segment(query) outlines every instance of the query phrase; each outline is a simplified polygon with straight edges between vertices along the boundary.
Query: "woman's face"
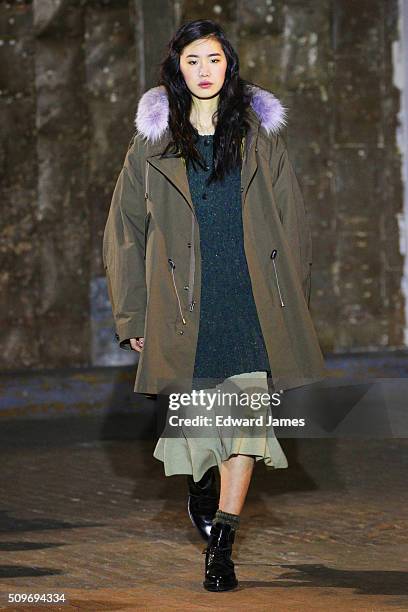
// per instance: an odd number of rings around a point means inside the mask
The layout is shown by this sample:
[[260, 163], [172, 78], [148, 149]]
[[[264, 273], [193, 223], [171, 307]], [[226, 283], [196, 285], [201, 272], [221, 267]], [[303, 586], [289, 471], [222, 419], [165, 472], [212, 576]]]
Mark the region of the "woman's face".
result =
[[[224, 83], [227, 66], [227, 61], [222, 46], [218, 40], [212, 38], [208, 39], [200, 39], [191, 43], [184, 48], [180, 56], [180, 68], [188, 88], [193, 95], [202, 98], [210, 98], [218, 94]], [[204, 83], [211, 83], [205, 86]]]

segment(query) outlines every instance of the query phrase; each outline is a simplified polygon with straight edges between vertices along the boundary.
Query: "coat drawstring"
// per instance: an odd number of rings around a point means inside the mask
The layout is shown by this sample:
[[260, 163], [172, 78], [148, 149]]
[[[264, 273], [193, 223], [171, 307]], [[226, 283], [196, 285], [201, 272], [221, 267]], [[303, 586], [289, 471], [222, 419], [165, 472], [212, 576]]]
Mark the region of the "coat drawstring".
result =
[[146, 260], [146, 259], [147, 239], [150, 221], [151, 216], [151, 212], [149, 211], [146, 216], [145, 219], [144, 241], [144, 260]]
[[193, 311], [195, 304], [193, 297], [193, 293], [195, 273], [195, 217], [193, 212], [191, 216], [192, 218], [191, 236], [190, 249], [190, 262], [188, 292], [189, 310]]
[[174, 274], [175, 265], [172, 259], [170, 258], [169, 257], [168, 261], [171, 267], [171, 270], [173, 282], [174, 287], [178, 302], [179, 309], [182, 321], [185, 326], [186, 322], [186, 321], [183, 315], [183, 313], [179, 296], [176, 284]]
[[144, 239], [144, 259], [146, 259], [147, 238], [149, 225], [151, 216], [151, 211], [147, 212], [148, 196], [148, 176], [149, 164], [146, 159], [145, 185], [145, 195], [144, 193], [146, 207], [146, 211], [147, 213], [145, 218]]
[[278, 290], [279, 294], [280, 301], [281, 303], [281, 307], [284, 307], [285, 305], [282, 299], [282, 298], [276, 267], [275, 260], [277, 253], [277, 249], [273, 249], [273, 250], [270, 257], [271, 257], [273, 263], [274, 269], [277, 285]]

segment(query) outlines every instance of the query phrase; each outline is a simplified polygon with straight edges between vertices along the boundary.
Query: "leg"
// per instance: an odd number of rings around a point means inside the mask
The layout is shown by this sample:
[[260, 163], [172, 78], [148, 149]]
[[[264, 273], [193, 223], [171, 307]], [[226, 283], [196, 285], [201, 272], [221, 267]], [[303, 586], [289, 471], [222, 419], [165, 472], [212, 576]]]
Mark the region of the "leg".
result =
[[187, 508], [189, 516], [193, 524], [198, 530], [205, 541], [208, 541], [214, 517], [217, 510], [219, 497], [216, 484], [215, 474], [215, 470], [211, 467], [204, 475], [199, 482], [195, 482], [190, 474], [187, 476], [187, 480], [189, 492]]
[[227, 460], [223, 462], [220, 473], [221, 481], [219, 509], [225, 512], [237, 515], [241, 513], [244, 504], [251, 479], [255, 462], [255, 458], [253, 456], [237, 454], [232, 456]]
[[207, 548], [202, 552], [206, 553], [204, 588], [209, 591], [226, 591], [234, 589], [238, 584], [234, 569], [234, 564], [231, 558], [232, 548], [235, 537], [235, 532], [238, 526], [240, 513], [244, 504], [251, 478], [255, 461], [255, 456], [238, 454], [232, 456], [227, 460], [222, 462], [221, 471], [221, 488], [219, 506], [214, 519]]

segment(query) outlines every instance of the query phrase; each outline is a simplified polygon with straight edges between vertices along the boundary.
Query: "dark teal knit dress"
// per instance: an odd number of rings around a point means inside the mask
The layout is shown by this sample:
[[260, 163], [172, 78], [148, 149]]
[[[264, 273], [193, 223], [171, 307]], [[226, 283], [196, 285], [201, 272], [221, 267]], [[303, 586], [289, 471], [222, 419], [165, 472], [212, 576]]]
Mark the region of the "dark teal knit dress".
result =
[[223, 181], [206, 186], [206, 180], [210, 174], [213, 164], [213, 135], [200, 135], [196, 132], [198, 148], [205, 159], [206, 166], [204, 170], [197, 165], [195, 170], [189, 165], [187, 172], [191, 196], [199, 223], [202, 269], [200, 323], [193, 379], [208, 378], [222, 380], [230, 376], [247, 372], [265, 371], [270, 372], [270, 366], [254, 300], [249, 272], [244, 249], [241, 195], [241, 172], [239, 168], [230, 173]]

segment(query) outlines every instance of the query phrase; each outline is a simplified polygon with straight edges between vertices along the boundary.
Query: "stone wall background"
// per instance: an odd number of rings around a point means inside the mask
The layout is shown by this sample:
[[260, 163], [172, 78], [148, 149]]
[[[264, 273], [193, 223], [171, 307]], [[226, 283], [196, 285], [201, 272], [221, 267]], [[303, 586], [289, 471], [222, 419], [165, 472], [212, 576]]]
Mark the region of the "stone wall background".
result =
[[7, 2], [0, 4], [0, 71], [1, 171], [0, 306], [1, 310], [0, 367], [6, 369], [117, 364], [136, 359], [135, 355], [116, 348], [101, 256], [102, 235], [113, 189], [131, 138], [138, 99], [146, 89], [156, 84], [158, 66], [167, 42], [178, 25], [186, 19], [214, 17], [227, 31], [240, 56], [241, 74], [272, 90], [289, 109], [289, 127], [284, 131], [312, 220], [314, 261], [312, 291], [312, 313], [324, 352], [337, 352], [404, 347], [404, 298], [400, 290], [404, 264], [399, 248], [398, 216], [402, 211], [401, 157], [395, 142], [401, 93], [393, 85], [392, 45], [397, 36], [398, 0], [279, 0], [173, 1], [161, 0], [38, 0]]

